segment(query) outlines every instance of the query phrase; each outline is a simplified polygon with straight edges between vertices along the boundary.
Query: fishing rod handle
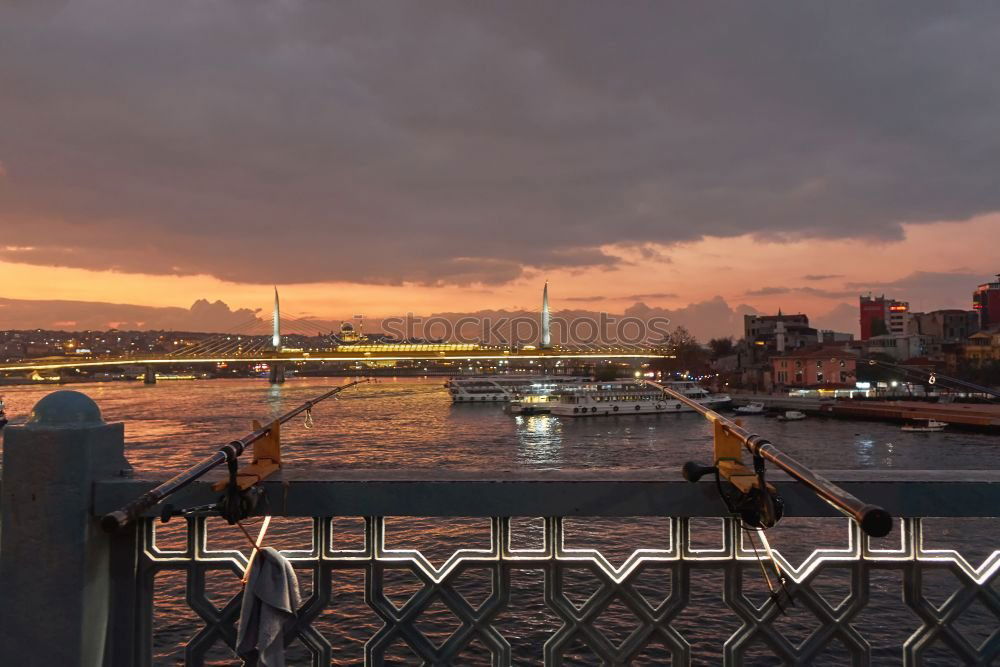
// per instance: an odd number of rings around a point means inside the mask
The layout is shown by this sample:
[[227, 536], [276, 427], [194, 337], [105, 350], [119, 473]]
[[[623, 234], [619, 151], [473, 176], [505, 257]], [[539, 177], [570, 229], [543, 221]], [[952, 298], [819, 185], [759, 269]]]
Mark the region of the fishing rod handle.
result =
[[855, 518], [858, 523], [866, 534], [872, 537], [883, 537], [889, 534], [892, 528], [892, 516], [884, 508], [873, 505], [865, 505], [859, 511]]
[[808, 487], [822, 499], [844, 514], [854, 519], [866, 534], [872, 537], [883, 537], [892, 531], [892, 517], [884, 508], [866, 503], [822, 476], [815, 473], [792, 457], [778, 449], [767, 440], [757, 435], [751, 435], [747, 441], [747, 447], [755, 455], [760, 456], [769, 461], [801, 483]]
[[103, 530], [108, 533], [114, 533], [122, 529], [130, 523], [141, 516], [148, 510], [157, 504], [161, 498], [155, 493], [156, 488], [145, 493], [120, 509], [104, 515], [100, 523]]
[[101, 520], [101, 526], [105, 531], [112, 533], [124, 527], [141, 516], [162, 500], [185, 487], [209, 471], [231, 458], [236, 458], [243, 450], [243, 444], [238, 441], [233, 441], [219, 449], [214, 455], [189, 469], [184, 471], [140, 496], [120, 509], [105, 515]]

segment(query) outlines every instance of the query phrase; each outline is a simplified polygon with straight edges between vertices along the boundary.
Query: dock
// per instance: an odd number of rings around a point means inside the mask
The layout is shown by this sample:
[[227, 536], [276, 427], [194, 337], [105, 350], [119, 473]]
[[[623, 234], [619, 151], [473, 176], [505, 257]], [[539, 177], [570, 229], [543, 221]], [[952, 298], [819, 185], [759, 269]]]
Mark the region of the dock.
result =
[[828, 399], [774, 395], [734, 393], [732, 397], [734, 405], [744, 405], [750, 402], [761, 402], [770, 410], [798, 410], [806, 413], [853, 419], [865, 419], [901, 422], [931, 419], [965, 427], [989, 431], [1000, 431], [1000, 404], [974, 403], [936, 403], [920, 401], [861, 401], [845, 399]]

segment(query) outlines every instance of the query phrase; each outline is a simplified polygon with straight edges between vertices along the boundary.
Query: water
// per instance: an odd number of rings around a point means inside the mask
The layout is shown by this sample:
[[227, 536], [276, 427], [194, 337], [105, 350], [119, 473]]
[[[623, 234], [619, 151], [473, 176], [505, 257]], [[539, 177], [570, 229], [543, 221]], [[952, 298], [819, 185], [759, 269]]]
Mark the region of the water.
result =
[[[441, 379], [399, 378], [348, 390], [339, 401], [328, 401], [315, 409], [315, 427], [307, 430], [300, 419], [282, 428], [284, 465], [294, 469], [474, 469], [490, 471], [534, 469], [663, 469], [674, 472], [687, 460], [711, 460], [711, 430], [708, 422], [693, 414], [574, 419], [547, 416], [511, 417], [498, 405], [451, 405]], [[311, 377], [272, 387], [261, 380], [165, 381], [153, 386], [125, 383], [73, 385], [96, 400], [107, 421], [124, 421], [129, 459], [146, 476], [157, 478], [180, 469], [250, 429], [250, 418], [267, 421], [343, 380]], [[753, 429], [815, 469], [1000, 469], [1000, 437], [959, 431], [930, 434], [904, 433], [895, 424], [814, 418], [788, 423], [752, 416]], [[335, 646], [337, 664], [357, 664], [364, 641], [382, 624], [361, 600], [363, 582], [349, 572], [335, 575], [335, 610], [317, 624]], [[692, 574], [692, 600], [675, 625], [695, 647], [695, 654], [716, 663], [723, 639], [740, 625], [720, 600], [718, 574]], [[538, 572], [525, 572], [506, 615], [497, 624], [515, 647], [515, 658], [525, 664], [540, 663], [540, 644], [561, 624], [540, 599], [541, 579]], [[877, 664], [899, 663], [898, 645], [919, 623], [900, 601], [898, 574], [873, 575], [873, 599], [855, 622], [871, 621], [865, 634], [876, 647]], [[484, 533], [482, 520], [390, 520], [392, 546], [418, 546], [439, 560], [456, 547], [481, 545]], [[575, 546], [597, 545], [617, 562], [638, 546], [661, 546], [662, 519], [570, 522]], [[158, 664], [175, 664], [183, 654], [180, 647], [191, 635], [197, 619], [182, 603], [180, 574], [163, 575], [157, 599], [155, 644]], [[843, 520], [787, 520], [773, 532], [774, 545], [800, 560], [816, 546], [832, 546], [844, 542]], [[23, 422], [31, 406], [53, 387], [17, 386], [1, 388], [13, 424]], [[997, 546], [996, 530], [981, 531], [963, 545], [977, 560]], [[279, 547], [302, 538], [302, 524], [287, 520], [270, 533]], [[629, 631], [628, 612], [607, 614], [608, 636]], [[447, 612], [428, 613], [427, 633], [449, 633]], [[810, 629], [810, 620], [792, 616], [785, 627], [789, 634]], [[232, 528], [219, 526], [223, 541], [241, 549], [244, 545]], [[665, 597], [670, 583], [649, 584], [650, 597]], [[213, 588], [220, 601], [234, 592], [231, 581]], [[993, 616], [972, 616], [973, 624], [997, 625]], [[213, 653], [217, 664], [234, 664], [222, 649]], [[482, 664], [485, 653], [472, 651], [468, 664]], [[665, 654], [652, 649], [650, 663], [662, 662]], [[530, 541], [534, 524], [524, 521], [524, 536]], [[572, 663], [590, 664], [584, 649]], [[969, 532], [951, 530], [948, 539], [958, 539]], [[587, 583], [566, 584], [585, 593]], [[401, 596], [411, 591], [399, 581]], [[292, 653], [291, 665], [303, 657]], [[840, 664], [837, 655], [827, 664]]]

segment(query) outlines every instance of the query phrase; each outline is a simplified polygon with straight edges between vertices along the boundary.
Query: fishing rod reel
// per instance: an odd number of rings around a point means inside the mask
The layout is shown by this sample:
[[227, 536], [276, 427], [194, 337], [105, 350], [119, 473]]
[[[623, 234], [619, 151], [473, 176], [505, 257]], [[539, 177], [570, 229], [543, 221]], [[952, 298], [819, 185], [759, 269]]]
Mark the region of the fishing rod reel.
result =
[[236, 451], [232, 446], [235, 442], [225, 449], [227, 455], [226, 462], [229, 478], [223, 483], [218, 483], [212, 487], [217, 491], [220, 484], [224, 484], [224, 493], [216, 503], [178, 509], [172, 503], [164, 504], [159, 518], [162, 523], [167, 523], [173, 517], [205, 516], [218, 515], [225, 519], [230, 526], [252, 515], [265, 493], [261, 487], [256, 485], [244, 488], [240, 483]]
[[764, 529], [773, 527], [783, 517], [784, 501], [773, 486], [767, 483], [765, 478], [766, 470], [764, 457], [753, 456], [753, 473], [731, 470], [724, 474], [719, 465], [707, 466], [694, 462], [687, 462], [682, 469], [682, 474], [687, 481], [696, 482], [709, 473], [714, 475], [719, 493], [730, 514], [739, 516], [744, 524], [754, 529]]
[[[682, 469], [683, 477], [690, 482], [697, 482], [707, 474], [713, 474], [719, 494], [730, 514], [740, 518], [742, 527], [758, 562], [771, 599], [780, 613], [784, 614], [789, 606], [794, 606], [794, 600], [787, 577], [776, 561], [765, 532], [777, 524], [783, 516], [784, 502], [773, 485], [766, 482], [766, 460], [758, 454], [753, 454], [753, 472], [737, 460], [720, 460], [716, 465], [707, 466], [694, 462], [687, 462]], [[760, 540], [771, 569], [770, 573], [759, 553], [754, 536], [755, 532]]]

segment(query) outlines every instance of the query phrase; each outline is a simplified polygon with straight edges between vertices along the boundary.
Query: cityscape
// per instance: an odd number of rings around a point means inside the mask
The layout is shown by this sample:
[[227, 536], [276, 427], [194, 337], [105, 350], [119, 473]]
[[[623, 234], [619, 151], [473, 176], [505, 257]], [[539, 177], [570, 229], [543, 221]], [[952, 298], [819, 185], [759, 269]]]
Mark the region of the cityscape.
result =
[[941, 667], [1000, 664], [1000, 3], [723, 1], [688, 3], [383, 1], [34, 0], [0, 6], [0, 667], [660, 666]]
[[[391, 321], [376, 321], [367, 334], [363, 317], [335, 324], [279, 316], [276, 290], [271, 333], [107, 330], [103, 331], [8, 330], [0, 332], [0, 384], [51, 383], [145, 379], [150, 367], [142, 365], [147, 358], [167, 362], [158, 370], [159, 379], [197, 379], [268, 376], [274, 363], [257, 359], [270, 351], [296, 359], [286, 371], [307, 376], [357, 374], [448, 375], [527, 372], [545, 360], [530, 357], [551, 356], [549, 372], [593, 375], [598, 367], [617, 368], [616, 375], [629, 376], [636, 367], [712, 378], [712, 385], [768, 391], [791, 389], [853, 394], [858, 389], [877, 393], [884, 371], [865, 368], [865, 361], [872, 359], [900, 366], [893, 378], [906, 384], [899, 393], [915, 391], [905, 371], [956, 375], [985, 385], [1000, 385], [1000, 277], [978, 285], [971, 295], [971, 309], [943, 309], [915, 312], [907, 301], [880, 295], [858, 296], [858, 334], [811, 327], [807, 313], [744, 314], [742, 335], [698, 341], [680, 324], [671, 331], [669, 319], [658, 323], [660, 328], [639, 321], [631, 340], [621, 340], [622, 328], [610, 317], [600, 333], [583, 342], [567, 336], [571, 326], [561, 326], [563, 345], [552, 346], [548, 331], [537, 325], [550, 319], [548, 283], [539, 312], [525, 319], [527, 338], [521, 341], [516, 321], [493, 329], [496, 341], [475, 335], [490, 327], [470, 318], [456, 329], [438, 326], [439, 337], [395, 336]], [[615, 357], [641, 342], [665, 359], [640, 363]], [[234, 358], [207, 365], [194, 361], [207, 353]], [[309, 361], [308, 356], [342, 355], [350, 360]], [[555, 360], [554, 352], [582, 355], [584, 360]], [[508, 356], [504, 359], [485, 359], [491, 352]], [[255, 317], [250, 329], [267, 325]], [[281, 323], [297, 332], [281, 333]], [[684, 347], [681, 361], [677, 359], [677, 345]]]

